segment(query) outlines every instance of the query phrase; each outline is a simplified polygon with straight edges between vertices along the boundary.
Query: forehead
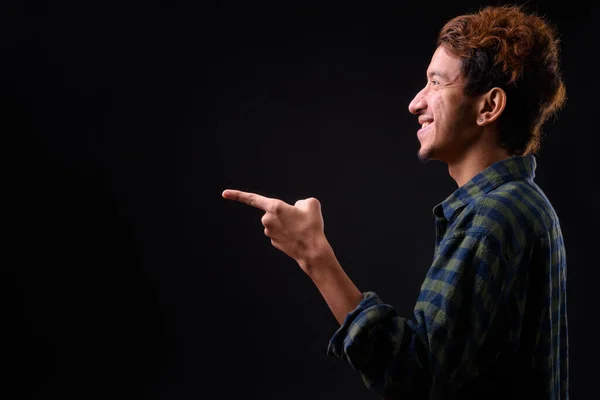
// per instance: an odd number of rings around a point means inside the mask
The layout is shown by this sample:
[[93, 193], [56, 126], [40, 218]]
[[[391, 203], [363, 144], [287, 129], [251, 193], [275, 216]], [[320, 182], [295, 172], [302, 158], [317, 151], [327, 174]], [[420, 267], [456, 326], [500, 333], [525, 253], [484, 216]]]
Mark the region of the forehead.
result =
[[447, 51], [443, 46], [439, 46], [434, 53], [430, 62], [427, 72], [428, 76], [436, 74], [444, 76], [451, 80], [458, 80], [461, 76], [461, 63], [460, 58]]

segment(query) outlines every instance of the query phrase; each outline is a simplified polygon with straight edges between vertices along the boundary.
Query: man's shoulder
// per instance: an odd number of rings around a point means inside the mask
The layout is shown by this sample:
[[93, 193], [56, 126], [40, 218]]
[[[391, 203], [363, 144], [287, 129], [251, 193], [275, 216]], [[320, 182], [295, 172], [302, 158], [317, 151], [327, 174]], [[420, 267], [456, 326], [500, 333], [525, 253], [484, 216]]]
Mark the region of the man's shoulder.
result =
[[476, 198], [464, 208], [457, 218], [454, 229], [460, 231], [478, 231], [491, 233], [499, 237], [505, 237], [509, 235], [515, 235], [525, 237], [533, 235], [542, 235], [550, 229], [556, 222], [557, 218], [552, 206], [540, 188], [531, 181], [518, 180], [505, 183], [497, 187], [493, 190]]

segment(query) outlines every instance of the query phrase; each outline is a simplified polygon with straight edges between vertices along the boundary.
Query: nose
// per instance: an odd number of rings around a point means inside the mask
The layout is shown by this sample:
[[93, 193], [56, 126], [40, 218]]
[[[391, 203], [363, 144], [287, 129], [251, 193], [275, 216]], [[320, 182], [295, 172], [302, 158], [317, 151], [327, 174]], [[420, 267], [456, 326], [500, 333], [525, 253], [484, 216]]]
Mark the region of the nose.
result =
[[415, 114], [421, 114], [427, 107], [427, 103], [424, 94], [425, 88], [422, 89], [422, 90], [417, 93], [413, 99], [409, 104], [408, 108], [410, 113]]

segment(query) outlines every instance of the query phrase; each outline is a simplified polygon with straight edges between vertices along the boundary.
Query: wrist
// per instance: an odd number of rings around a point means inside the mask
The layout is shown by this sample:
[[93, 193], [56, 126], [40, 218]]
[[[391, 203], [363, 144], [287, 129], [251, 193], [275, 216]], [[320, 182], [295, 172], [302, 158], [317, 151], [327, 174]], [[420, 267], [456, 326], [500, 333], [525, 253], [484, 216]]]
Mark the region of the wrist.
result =
[[326, 270], [330, 270], [339, 265], [332, 248], [326, 238], [322, 236], [315, 244], [312, 251], [308, 252], [303, 259], [296, 260], [301, 268], [309, 277], [313, 278], [322, 273]]

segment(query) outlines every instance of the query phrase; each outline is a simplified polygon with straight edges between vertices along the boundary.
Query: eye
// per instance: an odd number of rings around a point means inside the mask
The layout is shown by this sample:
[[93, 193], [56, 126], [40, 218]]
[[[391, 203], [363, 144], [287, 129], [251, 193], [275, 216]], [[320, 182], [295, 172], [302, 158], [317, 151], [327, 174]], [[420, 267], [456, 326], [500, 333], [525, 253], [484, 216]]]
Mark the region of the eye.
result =
[[439, 85], [439, 82], [434, 80], [432, 80], [431, 83], [433, 85]]

